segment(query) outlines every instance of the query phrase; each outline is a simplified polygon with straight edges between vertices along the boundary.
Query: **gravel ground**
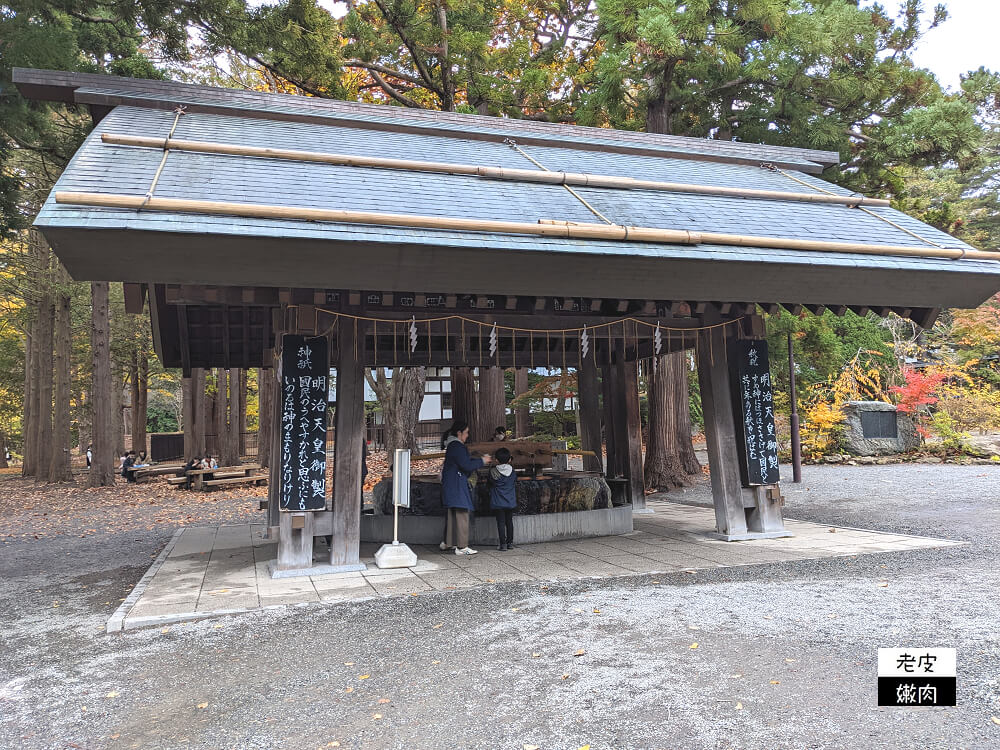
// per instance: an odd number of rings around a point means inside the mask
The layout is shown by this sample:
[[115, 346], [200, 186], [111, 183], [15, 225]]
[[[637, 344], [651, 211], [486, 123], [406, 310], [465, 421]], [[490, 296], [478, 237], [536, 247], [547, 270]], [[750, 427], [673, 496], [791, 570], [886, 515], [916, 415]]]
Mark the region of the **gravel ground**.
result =
[[[1000, 539], [999, 471], [990, 467], [900, 465], [863, 467], [805, 467], [805, 484], [785, 487], [787, 516], [826, 523], [963, 539], [971, 544], [943, 549], [562, 584], [496, 584], [478, 590], [332, 605], [311, 605], [110, 636], [102, 632], [105, 621], [169, 537], [171, 527], [38, 539], [8, 537], [0, 549], [0, 748], [517, 748], [750, 748], [993, 748], [1000, 745], [1000, 669], [997, 543]], [[940, 709], [880, 709], [876, 706], [875, 651], [878, 646], [951, 646], [959, 648], [959, 706]], [[708, 504], [708, 488], [704, 483], [672, 497], [683, 502]]]

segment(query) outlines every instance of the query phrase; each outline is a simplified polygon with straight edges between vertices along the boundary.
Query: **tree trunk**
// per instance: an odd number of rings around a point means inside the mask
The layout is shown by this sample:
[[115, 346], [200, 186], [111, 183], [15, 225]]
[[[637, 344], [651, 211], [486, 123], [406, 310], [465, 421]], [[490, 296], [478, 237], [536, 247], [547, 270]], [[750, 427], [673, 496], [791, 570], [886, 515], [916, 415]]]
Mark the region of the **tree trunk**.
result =
[[148, 389], [149, 362], [147, 353], [143, 351], [138, 354], [137, 387], [133, 389], [132, 421], [133, 449], [138, 452], [147, 450]]
[[0, 429], [0, 469], [8, 469], [8, 464], [6, 456], [7, 452], [7, 437], [6, 432], [2, 429]]
[[246, 453], [247, 409], [248, 374], [246, 369], [239, 369], [237, 394], [238, 396], [237, 421], [237, 438], [238, 444], [237, 451], [237, 455], [242, 458]]
[[[530, 411], [528, 405], [515, 408], [515, 437], [520, 438], [526, 437], [532, 433], [530, 417]], [[528, 388], [528, 368], [516, 368], [514, 372], [514, 389], [515, 397], [527, 392]]]
[[[671, 490], [690, 484], [689, 473], [682, 460], [683, 442], [678, 440], [682, 428], [675, 422], [689, 412], [687, 408], [681, 409], [677, 402], [678, 393], [687, 399], [687, 389], [680, 390], [677, 386], [677, 369], [687, 385], [686, 374], [684, 370], [684, 351], [659, 357], [648, 378], [649, 430], [644, 468], [645, 487], [660, 490]], [[688, 442], [690, 446], [690, 427], [688, 427]]]
[[35, 409], [35, 381], [34, 374], [37, 345], [36, 333], [37, 329], [37, 320], [31, 320], [28, 325], [28, 330], [25, 340], [24, 402], [24, 420], [22, 426], [22, 476], [27, 477], [33, 474], [37, 465], [34, 449]]
[[194, 377], [183, 377], [181, 382], [182, 398], [181, 425], [183, 433], [183, 456], [186, 461], [192, 458], [196, 455], [194, 444], [195, 419], [197, 399], [195, 395]]
[[113, 421], [113, 401], [112, 392], [114, 385], [112, 381], [110, 350], [109, 288], [108, 282], [92, 282], [91, 342], [93, 383], [91, 388], [92, 418], [92, 448], [93, 458], [88, 483], [90, 487], [110, 486], [114, 484], [114, 463], [115, 437]]
[[[654, 388], [650, 388], [650, 412], [646, 459], [644, 474], [647, 487], [670, 488], [687, 484], [691, 475], [700, 474], [700, 466], [694, 451], [692, 439], [685, 350], [659, 356], [653, 381], [658, 381], [658, 408], [654, 411], [652, 403]], [[651, 99], [647, 112], [646, 132], [670, 134], [672, 129], [672, 103], [669, 97], [669, 82], [673, 74], [672, 66], [663, 76], [657, 96]]]
[[128, 377], [129, 391], [129, 400], [128, 405], [129, 415], [128, 424], [128, 431], [131, 437], [131, 450], [134, 450], [138, 454], [140, 447], [136, 440], [137, 423], [138, 415], [137, 405], [139, 398], [138, 354], [134, 349], [131, 354]]
[[116, 374], [113, 372], [112, 377], [113, 389], [112, 387], [113, 409], [113, 430], [114, 452], [115, 456], [121, 456], [125, 450], [125, 430], [124, 395], [125, 383], [121, 376], [121, 372]]
[[39, 305], [38, 332], [38, 347], [35, 368], [36, 395], [35, 404], [35, 458], [36, 462], [34, 476], [38, 479], [47, 481], [49, 476], [53, 451], [52, 403], [53, 399], [53, 343], [55, 306], [50, 289], [46, 288]]
[[502, 426], [506, 431], [506, 407], [504, 377], [504, 369], [497, 367], [480, 368], [478, 407], [478, 429], [475, 434], [475, 439], [480, 442], [491, 440], [497, 428]]
[[273, 426], [274, 395], [276, 388], [276, 370], [261, 368], [258, 372], [258, 418], [257, 459], [259, 464], [264, 468], [270, 467], [271, 458], [271, 441]]
[[215, 453], [220, 466], [232, 464], [227, 461], [229, 450], [227, 412], [228, 390], [228, 371], [222, 368], [216, 368], [216, 392], [214, 400], [213, 421], [216, 438]]
[[91, 443], [91, 406], [89, 394], [86, 389], [81, 389], [77, 399], [77, 420], [78, 428], [79, 452], [81, 456], [85, 456], [87, 448]]
[[392, 407], [392, 419], [386, 418], [386, 445], [387, 455], [391, 457], [396, 448], [409, 448], [413, 454], [419, 453], [415, 430], [425, 390], [426, 369], [422, 367], [405, 368], [397, 367], [393, 373], [391, 392]]
[[194, 409], [192, 435], [194, 456], [203, 456], [207, 453], [206, 437], [208, 410], [207, 412], [208, 400], [205, 393], [206, 375], [204, 368], [196, 368], [192, 374], [192, 394]]
[[58, 280], [60, 284], [55, 311], [55, 379], [53, 441], [53, 447], [48, 476], [49, 482], [72, 482], [71, 460], [70, 391], [71, 386], [70, 373], [72, 346], [71, 298], [67, 286], [70, 279], [60, 264], [58, 268]]
[[398, 448], [408, 448], [415, 454], [419, 453], [415, 430], [425, 390], [426, 371], [425, 367], [395, 367], [391, 374], [391, 378], [386, 376], [384, 368], [378, 368], [373, 371], [365, 370], [365, 378], [376, 395], [382, 414], [383, 420], [385, 449], [390, 460], [394, 450]]
[[472, 368], [466, 367], [459, 367], [451, 369], [452, 377], [452, 414], [453, 420], [463, 420], [472, 426], [476, 423], [477, 409], [477, 404], [475, 386], [475, 379]]

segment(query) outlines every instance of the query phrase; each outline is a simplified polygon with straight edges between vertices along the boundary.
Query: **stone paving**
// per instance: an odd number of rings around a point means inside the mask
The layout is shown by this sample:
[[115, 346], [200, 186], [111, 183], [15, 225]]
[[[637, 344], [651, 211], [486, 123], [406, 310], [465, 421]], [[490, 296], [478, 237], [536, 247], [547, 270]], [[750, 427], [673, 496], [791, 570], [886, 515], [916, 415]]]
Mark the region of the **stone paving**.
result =
[[[499, 582], [535, 580], [545, 581], [669, 572], [950, 546], [961, 543], [949, 540], [834, 527], [786, 518], [791, 537], [730, 543], [709, 536], [715, 525], [714, 509], [655, 500], [648, 503], [652, 513], [635, 516], [633, 532], [624, 535], [526, 545], [504, 552], [482, 547], [476, 556], [463, 557], [428, 546], [412, 546], [420, 560], [414, 568], [380, 570], [374, 565], [375, 544], [361, 544], [362, 561], [368, 564], [367, 571], [297, 578], [271, 579], [267, 565], [276, 555], [276, 543], [263, 538], [264, 525], [249, 524], [213, 527], [187, 527], [178, 531], [143, 579], [107, 624], [110, 632], [275, 606], [341, 601], [367, 597], [413, 595], [436, 590], [455, 590]], [[323, 540], [316, 540], [317, 560], [327, 551]]]

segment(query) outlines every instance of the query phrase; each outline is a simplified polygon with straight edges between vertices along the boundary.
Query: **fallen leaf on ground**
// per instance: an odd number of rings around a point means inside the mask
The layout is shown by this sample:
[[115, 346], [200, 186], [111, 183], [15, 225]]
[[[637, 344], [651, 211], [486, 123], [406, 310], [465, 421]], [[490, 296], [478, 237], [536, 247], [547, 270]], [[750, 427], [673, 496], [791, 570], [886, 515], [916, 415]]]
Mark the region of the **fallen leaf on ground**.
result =
[[224, 625], [220, 624], [216, 624], [215, 626], [214, 624], [214, 629], [220, 629], [224, 628]]
[[168, 627], [163, 627], [160, 632], [162, 633], [166, 633], [169, 632], [170, 628]]
[[731, 674], [730, 677], [733, 678], [740, 678], [744, 675], [740, 674]]
[[689, 647], [689, 649], [695, 649], [699, 648], [699, 644], [696, 642], [694, 643], [692, 643]]
[[601, 610], [596, 608], [592, 610], [594, 614], [601, 614]]
[[776, 680], [771, 680], [769, 684], [776, 685], [780, 684], [780, 681]]
[[523, 745], [523, 750], [540, 750], [540, 747], [536, 745], [529, 745], [525, 744], [527, 745]]
[[359, 675], [359, 680], [364, 680], [369, 679], [370, 675], [369, 674], [365, 674], [363, 675]]
[[743, 705], [741, 702], [737, 702], [735, 707], [737, 711], [738, 710], [742, 710], [743, 709]]
[[541, 654], [537, 652], [534, 652], [531, 654], [532, 658], [538, 658], [542, 655]]
[[440, 660], [432, 660], [431, 664], [432, 663], [434, 665], [440, 664]]
[[342, 745], [337, 741], [333, 741], [329, 743], [328, 742], [327, 747], [339, 747]]
[[784, 661], [787, 663], [793, 663], [797, 660], [789, 658], [785, 658]]
[[586, 652], [584, 649], [580, 649], [575, 652], [574, 652], [573, 656], [576, 657], [583, 656]]
[[203, 709], [207, 708], [209, 704], [206, 702], [202, 702], [197, 705], [198, 710], [199, 709]]
[[347, 687], [345, 690], [346, 693], [350, 693], [354, 691], [354, 688], [352, 687]]
[[380, 713], [376, 713], [373, 715], [373, 719], [378, 720], [383, 718], [383, 715]]
[[105, 697], [108, 698], [113, 698], [118, 697], [120, 693], [117, 691], [112, 691], [108, 693], [107, 693]]
[[564, 680], [568, 679], [570, 675], [568, 674], [563, 674], [561, 677], [562, 680]]
[[888, 582], [880, 582], [876, 585], [878, 585], [878, 587], [888, 587]]
[[391, 699], [386, 698], [382, 698], [378, 700], [379, 705], [380, 704], [387, 704], [391, 702]]
[[352, 662], [344, 662], [344, 665], [347, 666], [352, 666], [356, 663]]
[[763, 619], [767, 620], [771, 620], [774, 618], [771, 616], [763, 616]]
[[991, 721], [995, 724], [1000, 725], [1000, 717], [995, 716], [991, 716]]
[[700, 627], [691, 625], [693, 626], [688, 626], [688, 629], [691, 630], [695, 631], [700, 630]]
[[438, 629], [442, 627], [444, 623], [439, 623], [432, 626], [433, 629]]

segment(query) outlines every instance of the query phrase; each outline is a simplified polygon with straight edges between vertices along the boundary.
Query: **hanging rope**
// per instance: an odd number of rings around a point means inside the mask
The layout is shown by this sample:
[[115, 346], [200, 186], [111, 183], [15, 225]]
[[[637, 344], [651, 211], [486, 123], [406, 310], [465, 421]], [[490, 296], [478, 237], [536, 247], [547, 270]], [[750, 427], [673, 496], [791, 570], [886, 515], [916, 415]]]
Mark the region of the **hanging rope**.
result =
[[185, 114], [186, 107], [182, 105], [178, 105], [174, 110], [175, 116], [173, 123], [168, 134], [164, 140], [162, 158], [155, 172], [149, 188], [146, 193], [142, 203], [137, 210], [141, 210], [152, 197], [166, 163], [169, 152], [169, 142], [173, 135], [177, 127], [181, 115]]
[[[615, 224], [587, 201], [580, 194], [567, 184], [562, 183], [563, 187], [591, 212], [598, 218], [610, 225]], [[508, 138], [503, 141], [515, 151], [520, 154], [541, 170], [548, 172], [552, 171], [533, 158], [522, 149], [518, 145], [513, 139]]]
[[[890, 219], [859, 205], [853, 207], [859, 210], [882, 221], [907, 234], [925, 243], [938, 248], [944, 248], [945, 246], [928, 239], [918, 234]], [[839, 195], [839, 194], [822, 187], [803, 180], [783, 170], [773, 167], [774, 171], [800, 184], [811, 188], [816, 191], [831, 195]]]

